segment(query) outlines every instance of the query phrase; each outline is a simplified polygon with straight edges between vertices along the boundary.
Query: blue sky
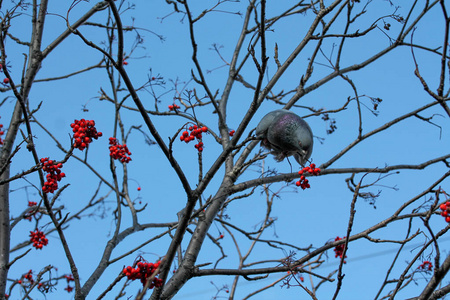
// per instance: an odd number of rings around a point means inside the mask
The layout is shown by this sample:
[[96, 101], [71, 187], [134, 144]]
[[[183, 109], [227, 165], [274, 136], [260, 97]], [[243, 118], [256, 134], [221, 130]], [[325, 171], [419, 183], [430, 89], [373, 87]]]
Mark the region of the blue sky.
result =
[[[193, 88], [190, 73], [193, 67], [186, 20], [179, 15], [171, 15], [171, 7], [162, 1], [137, 1], [136, 8], [123, 14], [123, 23], [147, 29], [164, 36], [164, 42], [148, 31], [140, 30], [145, 46], [136, 50], [126, 67], [135, 87], [144, 84], [149, 76], [161, 75], [168, 84], [164, 87], [154, 87], [157, 93], [166, 93], [161, 99], [160, 109], [166, 109], [176, 94], [172, 81]], [[290, 187], [275, 202], [272, 215], [278, 218], [275, 227], [267, 230], [264, 237], [270, 239], [275, 238], [302, 246], [319, 247], [338, 236], [344, 236], [347, 228], [352, 194], [346, 186], [345, 180], [350, 174], [311, 177], [311, 189], [303, 191]], [[107, 137], [112, 136], [114, 106], [98, 99], [100, 88], [111, 91], [104, 69], [94, 71], [65, 80], [35, 83], [30, 96], [30, 107], [34, 108], [42, 100], [42, 107], [35, 115], [68, 149], [70, 124], [75, 118], [95, 119], [98, 130], [103, 132], [104, 137], [93, 143], [88, 152], [89, 161], [105, 178], [110, 179]], [[362, 143], [346, 154], [329, 168], [372, 167], [399, 164], [416, 164], [448, 153], [450, 144], [448, 119], [437, 106], [422, 115], [442, 114], [432, 120], [443, 129], [416, 119], [409, 119]], [[405, 113], [432, 101], [414, 75], [414, 65], [410, 48], [402, 47], [390, 53], [365, 69], [349, 74], [361, 94], [383, 99], [377, 117], [363, 107], [364, 134]], [[179, 180], [157, 146], [148, 146], [139, 132], [133, 131], [127, 143], [132, 153], [132, 162], [128, 165], [130, 197], [148, 205], [141, 222], [163, 222], [176, 221], [176, 213], [183, 208], [186, 198]], [[246, 0], [241, 3], [225, 3], [218, 12], [212, 12], [196, 25], [200, 62], [207, 72], [207, 78], [212, 90], [222, 92], [228, 71], [211, 47], [213, 43], [222, 45], [221, 54], [229, 63], [244, 18], [227, 12], [245, 12]], [[370, 191], [381, 192], [375, 207], [361, 199], [357, 201], [355, 222], [352, 233], [356, 233], [386, 218], [404, 202], [420, 192], [447, 170], [441, 163], [423, 170], [404, 170], [383, 180]], [[350, 245], [344, 269], [345, 277], [340, 299], [360, 299], [361, 295], [374, 296], [398, 247], [394, 244], [375, 244], [362, 240]], [[82, 280], [86, 280], [101, 257], [102, 248], [115, 227], [111, 217], [114, 198], [110, 195], [106, 205], [95, 213], [104, 217], [89, 217], [72, 223], [66, 231]], [[335, 115], [338, 129], [334, 134], [326, 135], [326, 124], [318, 117], [306, 118], [316, 137], [325, 138], [322, 144], [316, 139], [312, 159], [318, 165], [328, 160], [357, 137], [356, 106], [354, 100], [345, 112]], [[101, 55], [74, 36], [64, 41], [44, 62], [36, 79], [60, 76], [100, 62]], [[59, 200], [68, 212], [82, 208], [93, 195], [100, 180], [74, 158], [63, 165], [67, 178], [59, 184], [71, 183]], [[303, 36], [313, 15], [287, 18], [266, 35], [270, 60], [267, 76], [274, 75], [273, 48], [278, 43], [280, 60], [284, 61]], [[16, 278], [31, 268], [36, 272], [48, 264], [57, 266], [59, 275], [70, 272], [57, 236], [54, 232], [49, 235], [49, 245], [41, 251], [33, 250], [26, 257], [14, 264], [9, 277]], [[354, 95], [350, 86], [341, 79], [335, 79], [302, 98], [298, 104], [318, 108], [335, 109]], [[232, 221], [250, 230], [262, 220], [265, 210], [265, 200], [259, 189], [252, 196], [235, 202], [226, 210]], [[351, 65], [369, 57], [378, 50], [389, 45], [389, 39], [377, 28], [368, 37], [348, 41], [341, 66]], [[231, 285], [233, 277], [216, 276], [211, 278], [196, 278], [187, 283], [174, 299], [210, 299], [216, 292], [215, 286]], [[431, 47], [440, 47], [443, 27], [439, 9], [435, 9], [417, 25], [413, 38]], [[230, 98], [228, 119], [229, 129], [236, 129], [253, 96], [253, 92], [236, 83]], [[50, 2], [44, 46], [66, 28], [64, 19], [70, 3]], [[194, 145], [176, 141], [173, 148], [176, 157], [194, 187], [198, 175]], [[40, 200], [25, 179], [11, 183], [11, 215], [16, 216], [26, 207], [27, 201]], [[291, 89], [296, 86], [307, 64], [311, 49], [307, 47], [275, 86], [274, 92]], [[421, 74], [429, 81], [433, 90], [437, 88], [439, 57], [416, 49]], [[61, 159], [64, 155], [38, 126], [33, 126], [39, 156]], [[174, 116], [152, 118], [165, 142], [186, 122]], [[123, 266], [132, 264], [137, 255], [132, 254], [106, 270], [103, 280], [90, 292], [93, 299], [102, 292]], [[19, 83], [25, 49], [8, 41], [7, 50], [13, 78]], [[307, 296], [300, 288], [281, 289], [279, 285], [259, 295], [255, 299], [296, 298]], [[132, 236], [117, 247], [112, 256], [117, 257], [160, 231], [153, 229]], [[167, 236], [142, 249], [144, 258], [152, 262], [164, 254], [170, 241]], [[240, 299], [250, 292], [269, 284], [280, 276], [272, 275], [267, 279], [250, 283], [241, 278], [236, 298]], [[207, 134], [203, 140], [206, 146], [203, 155], [206, 170], [213, 162], [222, 148]], [[227, 234], [221, 243], [229, 256], [219, 264], [218, 268], [233, 268], [238, 262], [231, 238]], [[375, 238], [402, 238], [406, 233], [405, 222], [399, 222], [375, 234]], [[23, 148], [13, 160], [12, 175], [33, 165], [31, 155]], [[29, 18], [25, 15], [12, 21], [12, 31], [25, 41], [29, 35]], [[249, 261], [284, 257], [284, 252], [257, 246]], [[24, 240], [35, 224], [24, 221], [13, 229], [12, 246]], [[386, 0], [369, 5], [368, 19], [391, 13], [393, 9]], [[210, 242], [206, 242], [198, 260], [198, 264], [215, 261], [220, 253]], [[196, 111], [200, 120], [217, 132], [217, 115], [211, 113], [211, 107]], [[323, 266], [314, 271], [325, 276], [336, 268], [338, 262], [331, 249]], [[280, 107], [271, 103], [263, 103], [245, 133], [249, 132], [267, 112]], [[86, 37], [97, 44], [105, 40], [104, 32], [100, 29], [80, 28]], [[277, 163], [271, 156], [265, 160], [265, 168], [275, 168], [282, 173], [292, 171], [287, 161]], [[74, 21], [95, 3], [80, 2], [71, 12], [69, 19]], [[122, 118], [125, 126], [142, 125], [143, 121], [135, 114], [123, 111]], [[420, 278], [417, 286], [399, 294], [399, 298], [416, 296], [426, 283]], [[318, 291], [318, 299], [330, 299], [336, 285], [323, 285]], [[10, 99], [1, 108], [1, 119], [6, 126], [14, 102]], [[407, 248], [395, 270], [398, 274], [417, 248]], [[222, 169], [204, 194], [204, 198], [214, 194], [222, 179]], [[48, 299], [71, 299], [63, 289], [62, 281]], [[253, 64], [249, 65], [242, 70], [247, 81], [254, 83], [257, 77]], [[316, 64], [311, 82], [330, 72], [328, 67]], [[259, 176], [262, 170], [254, 165], [238, 182]], [[145, 106], [153, 110], [154, 101], [149, 93], [141, 92], [140, 96]], [[274, 15], [284, 7], [268, 2], [268, 15]], [[206, 1], [190, 4], [195, 15], [203, 10]], [[442, 228], [447, 224], [438, 216], [433, 216], [431, 225]], [[218, 237], [223, 230], [218, 223], [212, 226], [209, 233]], [[135, 35], [128, 33], [126, 37], [126, 52], [130, 50]], [[141, 286], [135, 281], [127, 291], [129, 296]], [[107, 15], [103, 12], [94, 17], [93, 21], [103, 22]], [[417, 247], [426, 239], [422, 235], [410, 244]], [[331, 55], [332, 43], [324, 45], [324, 55]], [[441, 247], [444, 254], [449, 242], [444, 235]], [[391, 32], [396, 32], [401, 24], [391, 21]], [[300, 108], [293, 108], [301, 117], [310, 113]], [[26, 177], [29, 182], [38, 183], [37, 174]], [[103, 185], [98, 196], [107, 195], [108, 188]], [[367, 183], [378, 178], [376, 174], [367, 176]], [[286, 184], [278, 183], [270, 188], [275, 191]], [[319, 56], [317, 63], [326, 64], [325, 56]], [[414, 222], [413, 230], [424, 227], [418, 222]], [[248, 242], [239, 237], [244, 249]], [[129, 98], [124, 104], [135, 107]], [[401, 7], [397, 13], [404, 15], [406, 11]], [[130, 225], [129, 218], [122, 228]], [[44, 299], [39, 293], [35, 299]], [[22, 250], [11, 254], [16, 257]]]

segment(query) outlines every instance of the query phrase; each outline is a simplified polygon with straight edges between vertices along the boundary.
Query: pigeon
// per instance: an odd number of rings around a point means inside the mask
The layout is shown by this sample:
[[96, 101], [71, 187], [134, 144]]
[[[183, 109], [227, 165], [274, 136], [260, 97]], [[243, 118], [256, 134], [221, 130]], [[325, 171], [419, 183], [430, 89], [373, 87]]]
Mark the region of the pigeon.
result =
[[303, 166], [307, 162], [311, 155], [313, 147], [313, 135], [310, 126], [300, 117], [291, 111], [284, 109], [279, 109], [266, 114], [261, 120], [256, 128], [256, 137], [262, 140], [261, 142], [261, 146], [271, 151], [274, 156], [276, 161], [280, 162], [286, 157], [293, 156], [299, 164]]

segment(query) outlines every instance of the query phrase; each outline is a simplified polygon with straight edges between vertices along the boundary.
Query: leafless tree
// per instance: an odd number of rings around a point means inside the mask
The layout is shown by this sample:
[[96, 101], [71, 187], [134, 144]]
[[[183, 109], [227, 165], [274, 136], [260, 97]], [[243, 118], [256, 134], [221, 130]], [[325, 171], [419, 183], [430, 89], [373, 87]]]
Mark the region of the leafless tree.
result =
[[[225, 0], [207, 1], [169, 0], [148, 4], [109, 0], [93, 3], [76, 0], [67, 8], [44, 1], [1, 1], [0, 45], [3, 80], [2, 121], [10, 123], [1, 129], [0, 171], [0, 297], [31, 299], [40, 293], [51, 293], [60, 280], [74, 283], [74, 299], [108, 298], [171, 299], [194, 278], [233, 277], [231, 286], [216, 284], [217, 293], [210, 297], [254, 298], [276, 286], [291, 287], [297, 294], [319, 300], [322, 292], [335, 300], [351, 282], [347, 276], [351, 245], [393, 245], [397, 251], [386, 263], [385, 277], [378, 281], [373, 299], [393, 299], [413, 294], [418, 299], [437, 299], [450, 292], [450, 286], [444, 279], [450, 267], [450, 257], [443, 247], [443, 237], [450, 227], [446, 221], [450, 170], [448, 141], [449, 97], [449, 39], [450, 17], [444, 0], [403, 2], [362, 0], [308, 1]], [[81, 151], [70, 125], [70, 110], [56, 114], [32, 93], [46, 86], [47, 93], [75, 78], [85, 78], [86, 84], [98, 91], [95, 100], [77, 102], [86, 111], [110, 119], [111, 128], [96, 128], [111, 137], [109, 146], [120, 145], [128, 155], [125, 145], [134, 134], [144, 138], [128, 147], [146, 152], [147, 161], [106, 159], [96, 157], [96, 139]], [[297, 186], [300, 168], [290, 159], [275, 164], [269, 153], [260, 147], [254, 129], [261, 117], [271, 110], [285, 108], [302, 116], [313, 128], [316, 146], [312, 156], [320, 172], [309, 178], [312, 187], [306, 191]], [[349, 192], [338, 192], [347, 214], [338, 218], [346, 230], [340, 236], [330, 235], [324, 243], [276, 235], [276, 227], [293, 235], [302, 217], [326, 206], [326, 195], [335, 184], [346, 188]], [[11, 272], [22, 260], [33, 266], [33, 243], [22, 225], [32, 219], [35, 229], [58, 237], [50, 242], [59, 243], [72, 274], [60, 276], [50, 265], [20, 278], [11, 277]], [[172, 199], [170, 190], [163, 202], [166, 210], [179, 213], [160, 223], [152, 206], [143, 204], [132, 187], [136, 171], [158, 177], [160, 165], [170, 169], [174, 177], [159, 179], [183, 193], [184, 200]], [[80, 254], [90, 255], [69, 241], [71, 228], [83, 228], [79, 220], [107, 219], [111, 227], [108, 239], [94, 246], [102, 252], [88, 276], [80, 276]], [[166, 32], [179, 42], [180, 57], [190, 56], [190, 61], [178, 62], [177, 57], [165, 56], [166, 70], [149, 69], [148, 57], [139, 53], [163, 53], [164, 35], [145, 23], [152, 17], [163, 25], [176, 23], [184, 30]], [[51, 151], [69, 174], [80, 168], [87, 181], [69, 186], [70, 178], [62, 179], [55, 193], [44, 192], [47, 179], [44, 161]], [[401, 86], [402, 76], [415, 76], [408, 84], [423, 93], [394, 106], [399, 100], [384, 93], [382, 73], [395, 73], [392, 87]], [[134, 278], [123, 267], [134, 269], [147, 260], [142, 253], [159, 250], [156, 269], [144, 276], [139, 291], [129, 284]], [[282, 199], [296, 193], [304, 195], [299, 220], [283, 220], [277, 216]], [[13, 184], [39, 196], [17, 215], [10, 212], [24, 206], [11, 198]], [[84, 187], [95, 192], [75, 210], [63, 200]], [[366, 216], [355, 207], [369, 209], [390, 208], [374, 222], [357, 223]], [[272, 280], [245, 294], [239, 291], [241, 281]], [[74, 70], [68, 67], [75, 56], [98, 62]], [[55, 133], [59, 128], [48, 120], [58, 117], [68, 124], [66, 136]], [[395, 192], [397, 183], [408, 181], [410, 192], [384, 196], [386, 190]], [[246, 206], [246, 216], [235, 217], [245, 201], [256, 197], [258, 207]], [[392, 146], [392, 140], [403, 138], [395, 128], [402, 126], [409, 144]], [[417, 160], [403, 163], [394, 153], [417, 153]], [[305, 225], [311, 228], [338, 226], [326, 219]], [[71, 45], [63, 59], [50, 60], [65, 43]], [[324, 270], [325, 262], [334, 259], [340, 262], [332, 272]], [[136, 74], [129, 69], [135, 63], [145, 65], [145, 73]], [[63, 73], [47, 75], [46, 65]], [[192, 132], [194, 142], [179, 142]], [[209, 43], [208, 34], [215, 34], [216, 43]], [[256, 227], [242, 220], [260, 220]], [[96, 227], [82, 235], [96, 235]], [[11, 236], [22, 241], [13, 247]], [[391, 54], [400, 59], [386, 63]], [[219, 44], [222, 39], [228, 41], [225, 49]], [[153, 10], [142, 13], [147, 4]], [[430, 137], [424, 142], [421, 132]], [[32, 30], [26, 33], [23, 23]]]

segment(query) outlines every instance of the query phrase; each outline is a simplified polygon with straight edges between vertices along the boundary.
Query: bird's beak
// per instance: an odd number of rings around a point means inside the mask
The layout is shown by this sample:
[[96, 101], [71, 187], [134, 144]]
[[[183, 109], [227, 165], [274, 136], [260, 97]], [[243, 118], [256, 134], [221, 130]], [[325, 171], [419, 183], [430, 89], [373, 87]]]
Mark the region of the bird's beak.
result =
[[303, 157], [305, 157], [301, 155], [300, 152], [297, 152], [293, 155], [295, 159], [302, 167], [304, 166], [304, 162]]

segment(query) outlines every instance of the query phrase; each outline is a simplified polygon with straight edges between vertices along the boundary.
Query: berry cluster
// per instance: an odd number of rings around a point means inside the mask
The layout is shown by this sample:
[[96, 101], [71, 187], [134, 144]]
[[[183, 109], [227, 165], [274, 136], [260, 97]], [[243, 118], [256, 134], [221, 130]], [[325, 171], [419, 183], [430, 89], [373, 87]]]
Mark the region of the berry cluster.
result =
[[97, 139], [102, 136], [102, 132], [97, 132], [97, 129], [95, 127], [95, 120], [88, 120], [82, 119], [73, 121], [75, 122], [70, 124], [74, 134], [74, 147], [82, 151], [91, 143], [93, 138]]
[[33, 242], [33, 247], [35, 247], [37, 249], [41, 249], [48, 244], [48, 240], [43, 232], [37, 229], [34, 231], [30, 231], [30, 241]]
[[[155, 264], [141, 261], [136, 264], [136, 268], [129, 266], [123, 269], [123, 273], [126, 275], [129, 280], [133, 280], [140, 279], [140, 280], [144, 287], [148, 278], [151, 277], [160, 265], [160, 261], [156, 262]], [[154, 287], [158, 287], [162, 286], [162, 280], [155, 276], [150, 284], [149, 289], [151, 289]]]
[[433, 266], [431, 262], [427, 260], [428, 261], [424, 261], [421, 265], [419, 265], [418, 269], [420, 270], [427, 271], [431, 271]]
[[304, 175], [305, 173], [309, 173], [312, 175], [316, 176], [320, 173], [320, 169], [315, 167], [317, 166], [313, 163], [309, 166], [305, 167], [297, 173], [300, 175], [300, 180], [295, 183], [295, 184], [303, 189], [310, 188], [310, 185], [308, 179], [306, 179]]
[[[334, 248], [335, 255], [336, 259], [338, 257], [343, 258], [344, 251], [345, 244], [340, 244]], [[335, 238], [335, 241], [338, 241], [343, 239], [346, 237], [340, 238], [339, 236]], [[345, 259], [344, 261], [344, 263], [346, 263]], [[344, 257], [344, 258], [348, 257], [346, 256]]]
[[63, 289], [65, 290], [69, 293], [73, 291], [73, 287], [72, 287], [68, 285], [66, 288]]
[[61, 180], [61, 178], [65, 177], [65, 173], [61, 172], [62, 164], [63, 163], [56, 163], [55, 161], [51, 160], [47, 157], [48, 158], [41, 158], [40, 162], [41, 162], [43, 171], [47, 172], [46, 178], [47, 180], [42, 188], [43, 192], [46, 193], [52, 193], [56, 190], [58, 189], [58, 184], [57, 182]]
[[72, 292], [73, 288], [73, 287], [70, 286], [70, 282], [75, 280], [74, 279], [74, 278], [72, 274], [70, 274], [62, 276], [67, 280], [67, 287], [63, 289], [65, 290], [69, 293]]
[[444, 217], [446, 222], [449, 223], [450, 223], [450, 201], [446, 201], [446, 202], [441, 204], [440, 207], [441, 211], [442, 209], [441, 216], [443, 216]]
[[234, 136], [235, 132], [235, 130], [232, 130], [229, 132], [229, 136], [232, 137]]
[[203, 146], [204, 146], [203, 142], [199, 141], [198, 144], [195, 144], [194, 147], [200, 152], [204, 151], [203, 150]]
[[29, 281], [30, 284], [33, 284], [34, 282], [33, 276], [32, 274], [32, 270], [30, 269], [24, 276], [23, 274], [23, 278]]
[[181, 109], [179, 108], [181, 107], [176, 104], [172, 104], [174, 105], [169, 105], [168, 107], [170, 112], [171, 111], [176, 111], [177, 109]]
[[111, 145], [109, 148], [110, 151], [110, 155], [113, 159], [117, 159], [124, 163], [128, 163], [132, 159], [128, 156], [132, 154], [131, 153], [128, 148], [126, 144], [120, 145], [122, 144], [119, 144], [117, 139], [113, 137], [109, 137], [109, 144]]
[[199, 151], [197, 152], [202, 152], [204, 144], [201, 140], [202, 138], [202, 133], [203, 133], [207, 132], [208, 128], [204, 126], [202, 127], [198, 127], [197, 125], [193, 125], [188, 128], [190, 132], [190, 133], [187, 131], [183, 131], [182, 135], [180, 136], [180, 140], [185, 142], [188, 143], [196, 138], [198, 142], [194, 147]]

